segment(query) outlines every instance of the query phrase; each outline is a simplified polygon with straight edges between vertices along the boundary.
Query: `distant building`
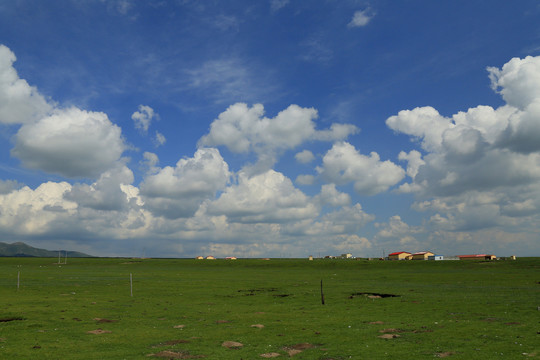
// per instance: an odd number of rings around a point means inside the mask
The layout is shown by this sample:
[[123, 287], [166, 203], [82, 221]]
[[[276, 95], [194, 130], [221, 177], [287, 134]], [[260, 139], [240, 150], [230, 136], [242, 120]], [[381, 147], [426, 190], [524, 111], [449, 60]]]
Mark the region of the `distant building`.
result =
[[194, 259], [201, 260], [205, 258], [202, 256], [198, 256]]
[[206, 260], [214, 260], [217, 259], [213, 256], [208, 256], [207, 255]]
[[428, 260], [434, 260], [438, 261], [440, 260], [444, 260], [444, 256], [442, 255], [431, 255], [433, 256], [428, 256]]
[[311, 261], [313, 261], [313, 257], [311, 254], [308, 259]]
[[340, 254], [342, 255], [339, 257], [346, 259], [352, 258], [352, 254], [348, 253], [344, 254]]
[[388, 259], [391, 260], [406, 260], [410, 258], [411, 254], [411, 253], [403, 251], [399, 252], [394, 252], [388, 255]]
[[227, 260], [237, 260], [237, 258], [233, 256], [229, 257], [224, 258]]
[[411, 255], [411, 259], [414, 260], [426, 260], [430, 257], [428, 256], [434, 256], [435, 254], [431, 252], [427, 251], [422, 251], [424, 252], [418, 252]]
[[495, 255], [483, 254], [472, 254], [470, 255], [458, 255], [459, 259], [462, 260], [492, 260], [496, 259], [496, 256]]

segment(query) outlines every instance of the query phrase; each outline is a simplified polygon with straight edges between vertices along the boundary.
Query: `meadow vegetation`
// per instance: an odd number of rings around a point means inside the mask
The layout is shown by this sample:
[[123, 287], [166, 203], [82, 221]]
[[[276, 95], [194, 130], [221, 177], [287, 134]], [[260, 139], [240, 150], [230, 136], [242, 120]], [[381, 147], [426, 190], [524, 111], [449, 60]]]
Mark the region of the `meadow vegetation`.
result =
[[[540, 258], [524, 258], [513, 261], [399, 261], [276, 259], [265, 261], [257, 259], [221, 260], [161, 259], [107, 259], [103, 258], [71, 259], [64, 265], [55, 264], [56, 258], [0, 258], [0, 357], [7, 359], [244, 359], [278, 358], [311, 359], [410, 359], [448, 357], [452, 359], [540, 358], [540, 307]], [[321, 279], [323, 283], [325, 305], [321, 304]], [[130, 290], [130, 273], [133, 279], [133, 297]]]

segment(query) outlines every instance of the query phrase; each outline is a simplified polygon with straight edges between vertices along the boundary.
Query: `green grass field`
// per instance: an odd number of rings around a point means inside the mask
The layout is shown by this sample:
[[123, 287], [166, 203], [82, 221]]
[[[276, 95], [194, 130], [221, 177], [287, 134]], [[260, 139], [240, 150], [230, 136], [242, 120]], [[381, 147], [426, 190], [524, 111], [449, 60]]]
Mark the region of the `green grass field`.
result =
[[[434, 261], [301, 260], [273, 259], [269, 261], [255, 260], [117, 259], [68, 259], [68, 265], [53, 264], [58, 260], [49, 258], [0, 258], [0, 359], [261, 359], [279, 354], [279, 358], [310, 359], [409, 359], [447, 357], [453, 359], [540, 358], [540, 258], [533, 258], [494, 262]], [[232, 349], [221, 345], [226, 341], [240, 342], [242, 347]], [[325, 305], [321, 304], [321, 279], [323, 283]], [[133, 278], [133, 297], [130, 288], [130, 273]]]

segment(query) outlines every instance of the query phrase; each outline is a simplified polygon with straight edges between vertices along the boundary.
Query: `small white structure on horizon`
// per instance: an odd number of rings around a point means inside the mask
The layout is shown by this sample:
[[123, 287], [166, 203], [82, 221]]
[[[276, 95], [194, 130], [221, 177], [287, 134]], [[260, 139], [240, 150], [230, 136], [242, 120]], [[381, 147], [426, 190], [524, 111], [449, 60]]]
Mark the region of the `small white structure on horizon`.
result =
[[428, 256], [428, 260], [436, 260], [434, 261], [444, 260], [444, 256], [442, 255], [430, 255], [432, 256]]

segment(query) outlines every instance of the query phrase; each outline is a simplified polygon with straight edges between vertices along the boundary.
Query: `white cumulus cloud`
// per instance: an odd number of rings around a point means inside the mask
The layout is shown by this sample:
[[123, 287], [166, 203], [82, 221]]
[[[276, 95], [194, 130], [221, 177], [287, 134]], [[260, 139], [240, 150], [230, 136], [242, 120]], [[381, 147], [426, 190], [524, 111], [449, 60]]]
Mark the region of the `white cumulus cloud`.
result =
[[27, 123], [22, 126], [14, 137], [15, 145], [11, 152], [12, 155], [20, 159], [25, 166], [31, 168], [68, 177], [94, 177], [111, 168], [115, 167], [126, 147], [121, 134], [121, 129], [112, 123], [104, 113], [84, 111], [77, 108], [55, 110], [52, 115], [42, 118], [36, 122]]
[[0, 123], [7, 124], [22, 124], [34, 121], [48, 114], [53, 108], [38, 91], [35, 87], [30, 86], [24, 79], [20, 79], [13, 65], [16, 59], [15, 55], [10, 49], [5, 46], [0, 44]]
[[405, 171], [400, 167], [388, 160], [382, 161], [377, 153], [373, 152], [368, 156], [359, 153], [354, 146], [346, 142], [338, 142], [324, 155], [322, 167], [316, 168], [322, 177], [338, 185], [343, 185], [349, 183], [354, 183], [354, 188], [358, 193], [366, 195], [372, 195], [383, 192], [395, 185], [402, 180], [405, 175]]
[[153, 119], [157, 118], [158, 116], [150, 106], [143, 105], [139, 105], [138, 110], [131, 115], [131, 117], [135, 124], [135, 128], [143, 132], [143, 133], [147, 133]]
[[141, 194], [145, 203], [145, 207], [157, 215], [172, 219], [190, 217], [195, 213], [204, 200], [214, 197], [216, 192], [225, 188], [231, 176], [228, 166], [217, 149], [213, 148], [202, 148], [196, 151], [192, 158], [185, 158], [178, 161], [175, 167], [167, 166], [160, 169], [152, 169], [153, 173], [149, 174], [140, 186]]
[[329, 130], [317, 130], [314, 120], [319, 116], [314, 108], [303, 108], [297, 105], [291, 105], [286, 109], [280, 112], [273, 118], [264, 117], [264, 108], [262, 104], [256, 104], [251, 107], [244, 103], [236, 103], [219, 115], [217, 119], [212, 122], [209, 133], [199, 140], [199, 144], [203, 146], [225, 146], [234, 152], [245, 153], [252, 151], [258, 154], [260, 162], [266, 166], [266, 170], [275, 163], [277, 154], [281, 151], [294, 148], [309, 140], [321, 140], [330, 141], [341, 140], [356, 132], [357, 128], [353, 125], [343, 124], [333, 124]]

